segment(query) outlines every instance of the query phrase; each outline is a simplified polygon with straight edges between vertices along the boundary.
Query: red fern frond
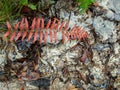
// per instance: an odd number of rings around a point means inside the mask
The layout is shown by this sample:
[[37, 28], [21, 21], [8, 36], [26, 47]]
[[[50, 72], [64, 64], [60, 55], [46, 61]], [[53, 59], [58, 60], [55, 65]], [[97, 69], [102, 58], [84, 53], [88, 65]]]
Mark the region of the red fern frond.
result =
[[11, 36], [10, 39], [10, 41], [11, 43], [16, 35], [16, 32], [18, 28], [19, 24], [19, 23], [20, 22], [16, 23], [14, 27], [14, 31]]
[[26, 17], [25, 19], [25, 23], [24, 21], [25, 25], [25, 31], [23, 32], [22, 41], [24, 40], [27, 35], [29, 28], [28, 22]]
[[36, 25], [35, 21], [36, 23], [36, 18], [34, 18], [32, 22], [31, 28], [30, 32], [28, 36], [28, 43], [32, 37], [33, 34], [35, 30], [35, 23]]
[[22, 32], [24, 28], [24, 22], [25, 18], [24, 17], [20, 23], [20, 30], [17, 35], [15, 41], [16, 41], [22, 36]]
[[11, 27], [10, 23], [8, 21], [6, 22], [8, 30], [4, 35], [5, 39], [10, 33], [12, 28]]
[[30, 42], [33, 38], [33, 43], [36, 43], [34, 42], [39, 41], [40, 44], [44, 42], [45, 43], [47, 43], [48, 37], [50, 41], [51, 42], [57, 42], [58, 38], [57, 33], [60, 32], [61, 32], [62, 36], [63, 43], [64, 42], [68, 40], [76, 40], [76, 39], [80, 41], [80, 40], [88, 37], [88, 33], [82, 28], [77, 26], [74, 26], [69, 30], [68, 31], [69, 27], [69, 23], [70, 21], [67, 22], [63, 21], [62, 23], [56, 18], [55, 17], [53, 21], [51, 21], [51, 19], [48, 21], [46, 25], [45, 26], [44, 19], [45, 18], [39, 18], [35, 17], [32, 22], [31, 26], [29, 26], [27, 18], [24, 18], [19, 22], [14, 25], [14, 29], [12, 31], [12, 28], [9, 22], [7, 20], [7, 26], [8, 30], [7, 31], [4, 35], [5, 38], [9, 36], [10, 34], [10, 41], [16, 40], [14, 41], [16, 41], [22, 37], [22, 42], [26, 37], [28, 42]]

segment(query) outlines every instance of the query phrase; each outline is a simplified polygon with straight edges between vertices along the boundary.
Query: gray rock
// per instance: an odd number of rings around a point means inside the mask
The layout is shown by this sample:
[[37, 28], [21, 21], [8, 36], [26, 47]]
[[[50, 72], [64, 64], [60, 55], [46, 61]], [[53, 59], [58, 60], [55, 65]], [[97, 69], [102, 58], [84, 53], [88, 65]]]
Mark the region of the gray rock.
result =
[[115, 12], [115, 20], [120, 21], [120, 0], [111, 0], [112, 3], [110, 4], [114, 4], [112, 6], [114, 7], [112, 8]]
[[104, 9], [108, 10], [107, 11], [105, 16], [111, 20], [113, 20], [120, 21], [120, 0], [97, 0], [97, 1], [101, 7], [102, 6]]
[[110, 20], [114, 20], [115, 16], [114, 12], [113, 12], [109, 10], [108, 12], [107, 10], [106, 17], [109, 18]]
[[114, 23], [107, 20], [105, 20], [101, 17], [96, 17], [95, 19], [94, 17], [93, 26], [95, 29], [96, 33], [97, 33], [101, 36], [103, 37], [101, 38], [103, 41], [108, 39], [111, 38], [112, 35], [114, 31], [115, 25]]

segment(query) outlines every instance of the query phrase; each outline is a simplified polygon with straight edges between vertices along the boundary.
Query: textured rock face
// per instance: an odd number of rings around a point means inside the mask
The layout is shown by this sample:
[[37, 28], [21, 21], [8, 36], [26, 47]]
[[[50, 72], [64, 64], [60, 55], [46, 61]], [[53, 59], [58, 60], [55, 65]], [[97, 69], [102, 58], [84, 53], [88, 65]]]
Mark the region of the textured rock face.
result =
[[[95, 29], [96, 33], [100, 34], [101, 38], [102, 36], [103, 41], [106, 40], [110, 39], [110, 37], [111, 39], [113, 35], [115, 31], [114, 32], [115, 27], [114, 23], [110, 21], [106, 20], [105, 20], [101, 17], [96, 17], [95, 19], [94, 17], [93, 26]], [[115, 42], [116, 42], [116, 41], [115, 40]]]
[[[28, 78], [22, 75], [22, 79], [26, 82], [20, 82], [16, 81], [16, 83], [12, 82], [13, 83], [8, 83], [9, 90], [19, 90], [23, 85], [25, 89], [26, 90], [40, 90], [38, 89], [45, 90], [49, 90], [47, 89], [54, 90], [112, 90], [119, 90], [120, 88], [120, 22], [119, 24], [120, 18], [120, 0], [97, 0], [99, 5], [96, 9], [98, 11], [94, 12], [97, 13], [101, 10], [105, 10], [106, 11], [102, 15], [98, 15], [94, 16], [92, 11], [90, 14], [78, 15], [76, 16], [72, 11], [71, 13], [70, 22], [70, 26], [71, 28], [73, 24], [84, 27], [84, 28], [87, 32], [88, 30], [89, 36], [88, 40], [92, 50], [93, 54], [92, 56], [92, 54], [88, 52], [87, 55], [93, 59], [87, 58], [86, 57], [84, 63], [81, 59], [83, 55], [88, 51], [82, 49], [85, 48], [85, 47], [83, 42], [77, 43], [79, 42], [75, 40], [65, 43], [66, 44], [60, 43], [54, 45], [50, 43], [45, 46], [43, 45], [41, 53], [41, 57], [39, 60], [41, 63], [35, 67], [40, 73], [40, 79], [34, 81], [28, 82]], [[18, 51], [24, 49], [22, 45], [20, 45], [17, 49], [15, 45], [13, 44], [8, 45], [12, 48], [14, 47], [15, 48], [11, 51], [8, 47], [6, 50], [8, 49], [9, 53], [8, 52], [8, 57], [13, 61], [22, 57], [25, 57]], [[57, 13], [61, 20], [68, 20], [69, 16], [70, 16], [69, 12], [64, 9], [66, 3], [62, 0], [55, 5], [55, 7], [60, 10]], [[6, 61], [6, 55], [3, 51], [3, 44], [0, 44], [0, 61], [1, 67], [5, 65]], [[31, 73], [32, 74], [28, 67], [27, 68], [26, 62], [25, 62], [21, 64], [24, 66], [23, 71], [28, 73], [28, 77]], [[50, 12], [49, 14], [55, 16], [55, 11], [53, 7], [51, 8], [53, 13]], [[7, 87], [3, 87], [5, 84], [1, 82], [0, 84], [3, 89], [3, 90], [7, 90]], [[39, 47], [34, 47], [35, 50], [39, 50], [40, 45]], [[14, 49], [17, 54], [14, 55]], [[59, 7], [61, 3], [61, 10]], [[67, 6], [68, 7], [70, 3], [70, 2]], [[27, 47], [30, 48], [30, 45]], [[25, 70], [26, 67], [28, 70], [27, 72], [26, 68]], [[36, 59], [36, 57], [33, 58]], [[23, 84], [26, 83], [26, 85]], [[36, 52], [39, 53], [38, 51]], [[31, 60], [30, 63], [32, 62]], [[31, 66], [33, 65], [32, 63]], [[35, 71], [34, 74], [36, 73]]]
[[[111, 20], [113, 20], [120, 21], [120, 7], [119, 9], [120, 5], [120, 1], [118, 0], [104, 0], [104, 1], [99, 3], [100, 5], [106, 9], [107, 9], [107, 13], [105, 14], [107, 17], [108, 18]], [[98, 0], [98, 1], [99, 1], [100, 0]]]
[[108, 7], [114, 11], [115, 11], [115, 15], [114, 16], [115, 20], [120, 21], [120, 7], [119, 9], [120, 5], [120, 1], [118, 0], [110, 0], [109, 3]]

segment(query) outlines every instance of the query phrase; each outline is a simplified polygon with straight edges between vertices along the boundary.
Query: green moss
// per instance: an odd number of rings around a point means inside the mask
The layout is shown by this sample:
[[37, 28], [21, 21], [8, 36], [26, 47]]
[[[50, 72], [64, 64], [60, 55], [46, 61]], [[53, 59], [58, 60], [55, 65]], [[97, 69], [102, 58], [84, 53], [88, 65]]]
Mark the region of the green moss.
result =
[[86, 12], [85, 11], [88, 9], [89, 5], [90, 5], [96, 1], [97, 0], [75, 0], [79, 3], [79, 7], [80, 13]]

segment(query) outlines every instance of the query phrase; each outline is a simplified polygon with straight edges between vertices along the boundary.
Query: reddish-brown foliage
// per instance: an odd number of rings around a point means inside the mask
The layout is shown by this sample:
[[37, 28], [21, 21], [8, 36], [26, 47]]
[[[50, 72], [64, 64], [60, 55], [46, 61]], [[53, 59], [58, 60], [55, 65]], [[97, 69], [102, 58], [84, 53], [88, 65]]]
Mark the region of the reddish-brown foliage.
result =
[[4, 35], [5, 38], [9, 36], [10, 36], [10, 41], [14, 41], [13, 40], [17, 41], [21, 36], [22, 40], [23, 41], [26, 37], [28, 42], [33, 38], [33, 43], [36, 43], [34, 42], [39, 41], [40, 44], [44, 42], [45, 44], [47, 41], [48, 36], [50, 38], [50, 42], [56, 42], [58, 37], [57, 36], [57, 32], [61, 32], [62, 34], [62, 38], [63, 42], [67, 40], [76, 40], [74, 39], [80, 40], [88, 37], [88, 33], [82, 28], [77, 26], [74, 26], [69, 30], [68, 31], [69, 27], [69, 20], [68, 22], [64, 22], [60, 23], [60, 21], [56, 18], [55, 17], [53, 21], [51, 21], [51, 18], [45, 26], [44, 19], [42, 18], [35, 17], [32, 22], [31, 27], [28, 23], [28, 22], [27, 18], [23, 18], [20, 22], [17, 22], [14, 26], [14, 28], [12, 28], [12, 27], [8, 21], [7, 22], [7, 26], [8, 30]]

